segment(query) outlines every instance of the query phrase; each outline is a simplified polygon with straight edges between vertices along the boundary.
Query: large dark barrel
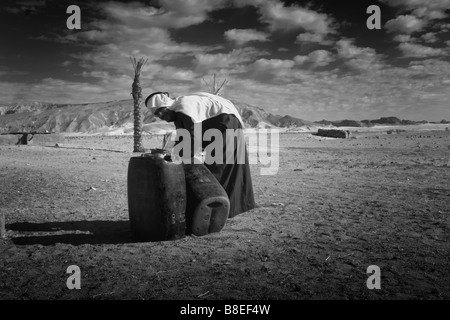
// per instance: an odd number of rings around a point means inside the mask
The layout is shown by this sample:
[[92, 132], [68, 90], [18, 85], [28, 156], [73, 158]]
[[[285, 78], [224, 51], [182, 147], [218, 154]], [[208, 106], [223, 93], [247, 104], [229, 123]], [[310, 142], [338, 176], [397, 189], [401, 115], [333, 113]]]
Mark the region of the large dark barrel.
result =
[[184, 168], [186, 180], [186, 192], [187, 196], [186, 213], [186, 233], [201, 236], [210, 233], [219, 232], [225, 225], [229, 215], [230, 205], [227, 193], [211, 172], [202, 164], [184, 164]]
[[159, 241], [180, 239], [185, 236], [186, 228], [186, 221], [185, 217], [186, 203], [186, 197], [185, 178], [183, 165], [171, 162], [170, 157], [155, 152], [155, 154], [144, 154], [139, 157], [132, 157], [129, 162], [127, 180], [129, 215], [131, 231], [134, 238], [141, 241]]

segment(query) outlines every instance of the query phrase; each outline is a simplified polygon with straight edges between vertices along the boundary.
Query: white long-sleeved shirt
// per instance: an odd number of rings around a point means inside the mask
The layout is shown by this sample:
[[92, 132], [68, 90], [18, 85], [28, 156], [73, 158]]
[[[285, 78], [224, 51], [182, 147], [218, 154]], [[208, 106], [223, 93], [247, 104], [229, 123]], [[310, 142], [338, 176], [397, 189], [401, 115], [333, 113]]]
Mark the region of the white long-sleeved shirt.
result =
[[242, 119], [237, 109], [232, 102], [222, 97], [204, 92], [198, 92], [189, 95], [181, 96], [175, 99], [174, 103], [168, 108], [176, 112], [180, 112], [190, 117], [195, 124], [218, 115], [221, 114], [234, 114], [244, 127]]

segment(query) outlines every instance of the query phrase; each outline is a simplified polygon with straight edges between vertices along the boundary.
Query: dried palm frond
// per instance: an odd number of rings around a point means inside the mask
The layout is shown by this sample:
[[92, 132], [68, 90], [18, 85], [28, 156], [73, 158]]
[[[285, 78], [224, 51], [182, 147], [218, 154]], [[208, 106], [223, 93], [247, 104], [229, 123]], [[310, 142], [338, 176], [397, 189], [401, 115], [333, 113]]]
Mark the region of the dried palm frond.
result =
[[212, 79], [209, 81], [205, 80], [205, 78], [201, 79], [203, 80], [203, 82], [207, 88], [208, 92], [216, 95], [220, 95], [224, 88], [227, 83], [228, 85], [228, 80], [226, 79], [224, 79], [220, 85], [217, 83], [216, 82], [216, 75], [215, 72], [212, 76]]

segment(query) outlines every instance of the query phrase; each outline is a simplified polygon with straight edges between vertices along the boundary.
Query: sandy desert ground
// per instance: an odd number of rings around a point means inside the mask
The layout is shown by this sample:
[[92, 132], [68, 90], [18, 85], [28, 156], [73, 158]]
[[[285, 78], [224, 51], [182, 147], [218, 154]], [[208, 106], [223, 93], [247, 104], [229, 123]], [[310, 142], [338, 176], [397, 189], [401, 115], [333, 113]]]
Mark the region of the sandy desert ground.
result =
[[[245, 299], [294, 300], [337, 299], [380, 300], [415, 299], [438, 300], [450, 299], [450, 131], [441, 128], [388, 134], [383, 130], [354, 131], [351, 139], [322, 138], [306, 133], [280, 133], [280, 150], [279, 169], [276, 175], [259, 175], [262, 164], [252, 164], [254, 190], [258, 208], [229, 220], [221, 232], [200, 237], [188, 236], [176, 241], [152, 242], [134, 242], [129, 229], [126, 185], [128, 162], [132, 154], [132, 136], [69, 136], [60, 147], [18, 146], [0, 146], [0, 208], [6, 217], [7, 238], [0, 241], [0, 300], [79, 299], [235, 300]], [[67, 267], [77, 264], [81, 271], [81, 290], [69, 290], [65, 284], [68, 278]], [[367, 268], [372, 265], [380, 266], [381, 289], [367, 289]], [[161, 138], [145, 136], [145, 148], [160, 147]]]

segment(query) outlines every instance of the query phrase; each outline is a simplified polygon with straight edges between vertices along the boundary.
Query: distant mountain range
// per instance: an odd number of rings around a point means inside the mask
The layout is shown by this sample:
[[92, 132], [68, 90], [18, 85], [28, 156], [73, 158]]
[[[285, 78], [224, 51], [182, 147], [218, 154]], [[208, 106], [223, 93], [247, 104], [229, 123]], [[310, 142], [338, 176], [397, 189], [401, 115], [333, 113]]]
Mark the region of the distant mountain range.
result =
[[[91, 133], [130, 133], [133, 129], [133, 99], [96, 103], [74, 104], [61, 104], [38, 102], [24, 102], [0, 106], [0, 133], [29, 132]], [[401, 120], [395, 117], [388, 117], [375, 120], [367, 120], [359, 121], [351, 120], [329, 121], [325, 120], [314, 122], [304, 120], [287, 115], [275, 115], [267, 112], [262, 108], [239, 102], [232, 101], [237, 107], [247, 127], [256, 128], [269, 128], [273, 127], [286, 128], [302, 128], [313, 131], [320, 127], [368, 127], [376, 125], [406, 125], [428, 123], [424, 121], [417, 122], [406, 120]], [[173, 129], [173, 125], [154, 117], [147, 109], [143, 107], [143, 116], [144, 130], [151, 133], [158, 133]], [[450, 123], [443, 119], [440, 123]]]
[[[328, 125], [332, 125], [338, 127], [371, 127], [377, 125], [406, 125], [423, 124], [430, 123], [427, 121], [421, 121], [401, 120], [396, 117], [381, 117], [380, 119], [372, 120], [364, 120], [360, 121], [352, 120], [347, 120], [331, 121], [323, 120], [315, 122], [317, 124]], [[443, 119], [440, 123], [446, 124], [450, 122]]]

